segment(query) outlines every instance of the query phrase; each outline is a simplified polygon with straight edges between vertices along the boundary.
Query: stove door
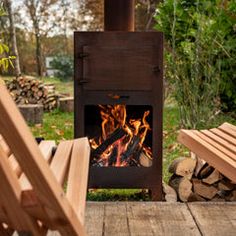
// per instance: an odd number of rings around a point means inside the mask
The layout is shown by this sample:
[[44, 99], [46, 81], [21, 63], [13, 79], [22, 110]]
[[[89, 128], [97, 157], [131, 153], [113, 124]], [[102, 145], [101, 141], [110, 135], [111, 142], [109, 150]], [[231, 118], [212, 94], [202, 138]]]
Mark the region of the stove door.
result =
[[143, 33], [139, 32], [131, 32], [101, 33], [92, 33], [94, 38], [91, 38], [91, 32], [81, 33], [79, 40], [79, 51], [77, 54], [80, 60], [82, 67], [80, 67], [78, 78], [78, 82], [82, 85], [84, 90], [146, 90], [151, 90], [160, 76], [159, 77], [159, 72], [162, 68], [160, 56], [162, 43], [162, 36], [157, 32], [147, 32]]

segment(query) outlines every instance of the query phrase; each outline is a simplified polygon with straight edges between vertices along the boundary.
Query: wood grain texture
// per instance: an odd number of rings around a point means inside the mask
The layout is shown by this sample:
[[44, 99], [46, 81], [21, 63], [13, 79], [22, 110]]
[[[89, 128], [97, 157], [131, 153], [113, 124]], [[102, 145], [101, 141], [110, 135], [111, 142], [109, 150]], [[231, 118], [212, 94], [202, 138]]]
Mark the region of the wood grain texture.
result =
[[84, 224], [84, 217], [86, 201], [87, 190], [88, 180], [88, 175], [90, 159], [90, 147], [89, 143], [88, 138], [81, 138], [73, 141], [73, 146], [70, 165], [69, 169], [68, 178], [67, 192], [66, 195], [68, 199], [79, 218], [82, 224]]
[[201, 231], [203, 235], [212, 236], [223, 236], [221, 235], [230, 236], [234, 236], [236, 233], [236, 203], [188, 203], [188, 205], [195, 219], [197, 224]]
[[0, 145], [8, 157], [9, 155], [10, 157], [11, 152], [10, 149], [1, 135], [0, 133]]
[[171, 235], [175, 236], [190, 235], [196, 236], [200, 234], [196, 226], [192, 217], [185, 204], [175, 203], [152, 203], [148, 202], [146, 203], [131, 203], [127, 205], [128, 210], [127, 211], [129, 222], [130, 231], [132, 236], [145, 235], [149, 236], [164, 235]]
[[233, 137], [224, 132], [217, 128], [212, 128], [214, 129], [210, 129], [211, 132], [222, 138], [226, 141], [234, 145], [235, 145], [236, 141], [236, 138]]
[[[223, 153], [229, 157], [233, 160], [236, 161], [236, 154], [235, 154], [220, 144], [208, 137], [200, 132], [196, 130], [193, 131], [193, 132], [200, 137], [200, 138], [208, 143]], [[236, 150], [236, 145], [235, 148]]]
[[[52, 156], [52, 151], [53, 149], [56, 145], [55, 141], [43, 141], [39, 144], [39, 148], [44, 158], [47, 162], [49, 162]], [[22, 173], [20, 176], [19, 180], [22, 190], [23, 191], [27, 191], [32, 190], [32, 187], [28, 179], [25, 174], [26, 173]], [[19, 167], [20, 168], [21, 171], [21, 168]], [[19, 163], [18, 165], [19, 166]]]
[[0, 85], [0, 111], [1, 115], [0, 120], [0, 132], [14, 154], [22, 169], [27, 176], [41, 202], [45, 205], [45, 210], [52, 220], [55, 221], [55, 216], [57, 220], [65, 224], [57, 224], [58, 229], [62, 235], [86, 235], [83, 227], [76, 214], [65, 196], [61, 187], [54, 176], [36, 143], [28, 127], [4, 85]]
[[66, 173], [68, 170], [71, 154], [72, 151], [73, 141], [63, 141], [61, 142], [60, 142], [57, 148], [57, 150], [50, 165], [50, 167], [60, 185], [63, 185]]
[[219, 144], [223, 146], [227, 149], [235, 154], [236, 154], [236, 151], [235, 144], [230, 143], [228, 142], [224, 139], [216, 135], [208, 130], [201, 130], [201, 134], [202, 133], [208, 137], [215, 141]]
[[126, 236], [130, 235], [129, 231], [129, 227], [128, 223], [127, 216], [126, 204], [121, 202], [115, 202], [117, 203], [113, 203], [105, 204], [104, 215], [104, 236], [116, 235], [119, 236]]
[[234, 138], [236, 138], [236, 129], [234, 125], [227, 123], [222, 124], [220, 127], [219, 125], [219, 129], [228, 134]]
[[22, 209], [20, 204], [21, 194], [21, 189], [17, 177], [11, 168], [10, 164], [7, 160], [7, 155], [0, 146], [0, 184], [1, 188], [0, 201], [3, 205], [1, 211], [3, 208], [5, 213], [7, 217], [7, 220], [14, 229], [21, 230], [30, 230], [34, 235], [38, 236], [42, 235], [38, 226], [37, 222], [31, 217], [26, 214]]
[[[183, 144], [198, 156], [208, 162], [209, 164], [210, 165], [214, 167], [231, 180], [236, 181], [236, 162], [228, 156], [226, 155], [218, 149], [213, 146], [194, 133], [192, 130], [181, 130], [178, 136], [178, 141]], [[225, 139], [225, 133], [223, 138]], [[220, 130], [216, 129], [214, 129], [218, 131]]]
[[103, 235], [104, 219], [105, 204], [100, 202], [87, 202], [86, 206], [85, 219], [85, 225], [87, 232], [89, 236], [98, 236]]
[[[98, 236], [109, 235], [104, 231], [108, 229], [110, 233], [112, 228], [105, 228], [105, 208], [109, 206], [109, 214], [111, 209], [122, 207], [119, 210], [110, 215], [111, 221], [115, 221], [117, 215], [120, 219], [123, 215], [127, 217], [127, 226], [129, 230], [129, 235], [136, 236], [163, 236], [202, 235], [213, 236], [215, 235], [234, 236], [236, 231], [236, 217], [235, 219], [236, 211], [236, 203], [211, 203], [207, 202], [189, 203], [188, 204], [182, 203], [150, 202], [87, 202], [86, 211], [86, 217], [85, 224], [89, 236]], [[121, 225], [113, 235], [119, 235], [119, 232], [124, 232]], [[47, 236], [59, 236], [58, 232], [49, 232]]]

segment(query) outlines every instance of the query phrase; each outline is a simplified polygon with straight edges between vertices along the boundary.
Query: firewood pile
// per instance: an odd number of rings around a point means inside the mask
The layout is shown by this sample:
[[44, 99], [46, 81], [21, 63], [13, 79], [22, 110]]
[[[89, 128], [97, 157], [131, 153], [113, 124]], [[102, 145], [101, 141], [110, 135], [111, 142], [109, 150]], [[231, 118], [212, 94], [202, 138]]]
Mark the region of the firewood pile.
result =
[[58, 104], [58, 96], [55, 92], [55, 86], [51, 84], [48, 85], [43, 83], [43, 82], [34, 78], [28, 77], [19, 77], [17, 78], [7, 82], [7, 87], [16, 104], [20, 105], [29, 104], [38, 104], [43, 105], [45, 111], [50, 111], [56, 108]]
[[211, 166], [203, 160], [198, 158], [187, 158], [181, 157], [174, 160], [169, 167], [169, 172], [173, 174], [169, 180], [169, 184], [176, 192], [179, 200], [183, 202], [200, 201], [236, 201], [236, 183], [235, 183], [224, 176], [217, 170]]

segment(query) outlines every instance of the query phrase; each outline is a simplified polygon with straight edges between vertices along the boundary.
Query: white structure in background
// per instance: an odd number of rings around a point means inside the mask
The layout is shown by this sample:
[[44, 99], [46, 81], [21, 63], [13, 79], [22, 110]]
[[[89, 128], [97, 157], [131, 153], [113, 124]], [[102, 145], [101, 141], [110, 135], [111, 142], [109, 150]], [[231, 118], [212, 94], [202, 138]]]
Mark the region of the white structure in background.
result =
[[50, 76], [51, 77], [55, 76], [55, 75], [58, 71], [59, 70], [55, 69], [51, 66], [51, 62], [56, 58], [54, 57], [46, 57], [46, 76]]

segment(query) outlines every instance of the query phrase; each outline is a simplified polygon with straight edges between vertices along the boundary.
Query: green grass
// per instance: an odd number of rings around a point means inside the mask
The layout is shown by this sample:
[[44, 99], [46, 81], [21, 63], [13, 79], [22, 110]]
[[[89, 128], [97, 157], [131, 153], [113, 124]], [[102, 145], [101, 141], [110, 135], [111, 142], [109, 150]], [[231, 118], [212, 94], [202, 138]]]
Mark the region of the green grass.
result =
[[70, 94], [68, 95], [73, 96], [73, 82], [74, 81], [70, 80], [65, 81], [60, 79], [61, 78], [51, 77], [44, 77], [41, 79], [45, 82], [44, 83], [48, 84], [49, 83], [53, 83], [55, 86], [57, 92], [64, 94]]
[[31, 129], [35, 137], [42, 137], [47, 140], [56, 140], [58, 143], [60, 140], [64, 140], [73, 139], [74, 135], [73, 123], [73, 119], [74, 113], [65, 113], [59, 111], [59, 110], [55, 110], [51, 112], [44, 113], [43, 123], [44, 124], [40, 125], [31, 126]]

